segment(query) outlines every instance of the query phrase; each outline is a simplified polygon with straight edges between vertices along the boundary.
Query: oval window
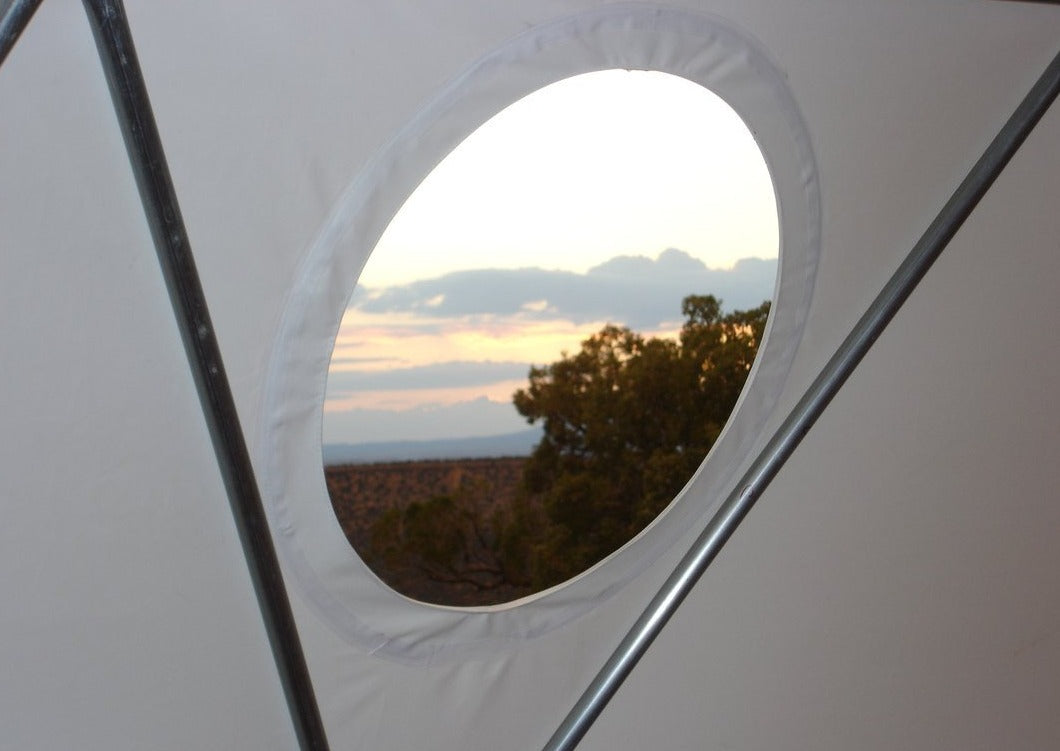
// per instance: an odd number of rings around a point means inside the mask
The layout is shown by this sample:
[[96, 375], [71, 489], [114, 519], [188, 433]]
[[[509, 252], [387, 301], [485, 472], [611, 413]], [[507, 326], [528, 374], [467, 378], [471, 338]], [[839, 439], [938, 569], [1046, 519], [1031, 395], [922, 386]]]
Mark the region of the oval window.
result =
[[739, 116], [718, 97], [697, 84], [667, 73], [608, 70], [569, 78], [541, 89], [508, 107], [473, 133], [429, 174], [393, 219], [365, 266], [342, 321], [329, 369], [323, 428], [325, 475], [336, 517], [354, 549], [383, 581], [414, 600], [469, 607], [510, 601], [568, 580], [622, 546], [665, 509], [703, 461], [735, 406], [761, 342], [775, 285], [779, 245], [776, 200], [762, 153]]

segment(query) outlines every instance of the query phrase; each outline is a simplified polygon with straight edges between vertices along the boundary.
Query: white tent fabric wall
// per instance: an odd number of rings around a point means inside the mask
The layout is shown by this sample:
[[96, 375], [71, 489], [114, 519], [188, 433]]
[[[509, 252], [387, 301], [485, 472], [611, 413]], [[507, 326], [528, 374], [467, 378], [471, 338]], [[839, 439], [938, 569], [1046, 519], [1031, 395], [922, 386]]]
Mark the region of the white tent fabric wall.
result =
[[[728, 494], [785, 385], [811, 301], [820, 243], [820, 195], [809, 136], [780, 74], [752, 41], [718, 19], [648, 7], [619, 6], [579, 14], [530, 29], [479, 61], [394, 138], [350, 184], [310, 248], [286, 304], [268, 374], [261, 427], [262, 478], [279, 543], [309, 600], [343, 638], [374, 653], [412, 662], [427, 662], [489, 649], [542, 635], [593, 608], [646, 568], [685, 531], [701, 524]], [[603, 68], [650, 68], [685, 77], [715, 91], [742, 115], [755, 135], [772, 173], [783, 248], [770, 323], [757, 368], [749, 377], [746, 392], [700, 470], [668, 510], [643, 535], [591, 571], [517, 607], [494, 607], [487, 613], [422, 607], [380, 584], [351, 548], [335, 519], [323, 480], [320, 441], [325, 381], [337, 331], [359, 271], [391, 217], [441, 157], [491, 115], [521, 97], [561, 78]]]
[[[1060, 361], [1051, 318], [1060, 264], [1060, 215], [1053, 200], [1060, 171], [1060, 111], [1046, 117], [586, 738], [583, 748], [1048, 748], [1060, 746], [1060, 598], [1058, 412], [1052, 386]], [[0, 489], [6, 521], [0, 531], [0, 748], [293, 748], [295, 740], [83, 10], [70, 0], [46, 0], [0, 73], [0, 302], [2, 310]], [[133, 32], [247, 436], [267, 436], [267, 367], [303, 261], [348, 184], [449, 84], [519, 34], [601, 6], [591, 2], [429, 3], [371, 2], [314, 5], [181, 3], [129, 7]], [[802, 340], [767, 430], [790, 408], [1060, 45], [1060, 8], [990, 1], [773, 3], [719, 0], [652, 5], [711, 15], [755, 41], [784, 76], [807, 129], [818, 168], [822, 214], [819, 268]], [[409, 663], [349, 641], [324, 620], [289, 568], [287, 581], [332, 748], [522, 749], [541, 746], [694, 536], [691, 529], [634, 578], [587, 612], [540, 635], [458, 657]]]

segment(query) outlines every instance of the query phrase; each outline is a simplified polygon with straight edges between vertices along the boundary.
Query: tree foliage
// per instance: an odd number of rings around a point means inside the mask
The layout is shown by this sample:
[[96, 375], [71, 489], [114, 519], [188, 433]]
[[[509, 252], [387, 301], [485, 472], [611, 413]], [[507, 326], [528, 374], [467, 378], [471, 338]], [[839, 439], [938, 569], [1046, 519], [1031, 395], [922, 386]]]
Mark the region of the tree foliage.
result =
[[624, 327], [609, 325], [583, 342], [579, 351], [530, 370], [528, 386], [513, 395], [515, 407], [531, 424], [542, 423], [544, 436], [524, 466], [521, 493], [509, 507], [493, 508], [463, 494], [441, 496], [386, 513], [375, 526], [372, 547], [386, 560], [415, 566], [435, 581], [462, 582], [483, 590], [501, 586], [538, 590], [559, 583], [588, 568], [630, 540], [664, 509], [691, 477], [719, 435], [738, 398], [754, 360], [768, 316], [769, 302], [751, 310], [722, 314], [720, 301], [709, 295], [693, 295], [682, 300], [684, 323], [677, 340], [644, 336]]
[[464, 490], [449, 494], [438, 494], [423, 502], [413, 502], [402, 508], [392, 508], [383, 513], [372, 527], [371, 563], [390, 572], [413, 571], [432, 582], [467, 586], [480, 591], [495, 589], [510, 582], [498, 554], [499, 547], [494, 515], [477, 492]]
[[515, 407], [531, 423], [542, 422], [545, 434], [524, 468], [524, 487], [529, 497], [538, 498], [548, 523], [537, 536], [531, 568], [535, 585], [547, 586], [579, 573], [624, 544], [654, 519], [688, 481], [720, 433], [737, 400], [757, 352], [770, 307], [767, 302], [752, 310], [722, 314], [720, 300], [708, 295], [686, 297], [681, 305], [685, 320], [677, 341], [645, 337], [623, 327], [608, 326], [582, 343], [580, 350], [551, 364], [530, 370], [528, 387], [514, 394]]

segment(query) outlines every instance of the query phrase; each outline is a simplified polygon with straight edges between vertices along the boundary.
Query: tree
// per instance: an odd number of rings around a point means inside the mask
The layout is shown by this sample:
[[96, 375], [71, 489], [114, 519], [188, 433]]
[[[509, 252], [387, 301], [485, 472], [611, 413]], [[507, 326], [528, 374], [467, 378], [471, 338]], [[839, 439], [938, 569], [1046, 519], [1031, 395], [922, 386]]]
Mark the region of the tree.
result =
[[497, 541], [492, 517], [470, 493], [458, 491], [452, 494], [438, 494], [423, 502], [413, 502], [402, 508], [391, 508], [383, 514], [372, 528], [372, 554], [375, 561], [391, 568], [413, 567], [430, 581], [454, 584], [465, 584], [480, 590], [493, 589], [507, 581], [503, 569], [496, 555]]
[[528, 387], [514, 394], [515, 407], [530, 423], [543, 422], [544, 434], [524, 469], [524, 505], [537, 501], [548, 523], [540, 527], [530, 548], [533, 559], [527, 567], [537, 588], [560, 582], [591, 566], [632, 538], [669, 503], [694, 472], [719, 435], [732, 410], [755, 357], [769, 312], [768, 302], [752, 310], [722, 314], [719, 300], [710, 295], [686, 297], [681, 306], [686, 319], [677, 341], [643, 337], [624, 327], [608, 326], [582, 343], [581, 350], [549, 365], [531, 368]]
[[751, 310], [722, 314], [720, 300], [707, 295], [686, 297], [681, 304], [685, 322], [676, 340], [643, 336], [623, 327], [609, 325], [583, 342], [579, 351], [545, 366], [530, 368], [528, 386], [513, 395], [514, 406], [531, 423], [542, 422], [544, 435], [523, 468], [520, 492], [511, 504], [498, 507], [481, 488], [443, 494], [385, 512], [373, 526], [370, 564], [401, 591], [417, 597], [415, 579], [480, 592], [474, 604], [503, 601], [552, 586], [582, 572], [630, 540], [663, 510], [688, 481], [718, 437], [737, 400], [755, 358], [769, 313], [769, 302]]

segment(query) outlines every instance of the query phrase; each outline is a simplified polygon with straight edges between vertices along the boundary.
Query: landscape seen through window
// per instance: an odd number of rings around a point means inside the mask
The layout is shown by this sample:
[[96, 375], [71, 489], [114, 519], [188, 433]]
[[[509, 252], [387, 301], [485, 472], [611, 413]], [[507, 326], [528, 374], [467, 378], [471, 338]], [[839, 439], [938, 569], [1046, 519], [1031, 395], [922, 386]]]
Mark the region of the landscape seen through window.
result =
[[776, 203], [765, 162], [747, 127], [722, 100], [696, 84], [662, 73], [607, 71], [562, 80], [515, 103], [474, 132], [429, 174], [394, 218], [369, 259], [343, 319], [332, 356], [324, 412], [324, 472], [336, 517], [354, 549], [382, 581], [408, 597], [430, 603], [468, 607], [509, 602], [571, 579], [625, 544], [666, 508], [694, 473], [723, 429], [747, 378], [764, 332], [775, 282], [778, 247]]

